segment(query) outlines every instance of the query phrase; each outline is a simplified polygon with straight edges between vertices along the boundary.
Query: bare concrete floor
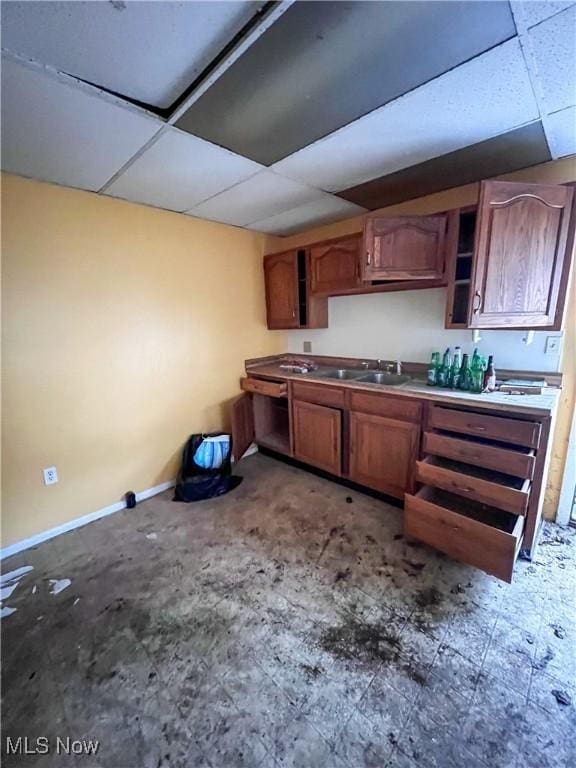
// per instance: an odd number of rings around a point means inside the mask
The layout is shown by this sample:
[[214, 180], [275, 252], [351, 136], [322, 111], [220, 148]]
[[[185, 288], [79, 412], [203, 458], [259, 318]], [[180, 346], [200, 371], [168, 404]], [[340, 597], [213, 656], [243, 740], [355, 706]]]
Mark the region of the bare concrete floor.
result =
[[[576, 621], [575, 595], [576, 541], [572, 532], [547, 526], [535, 562], [520, 564], [510, 586], [401, 538], [401, 510], [265, 457], [255, 456], [241, 462], [242, 485], [223, 499], [189, 505], [172, 503], [170, 492], [39, 546], [3, 563], [4, 572], [26, 564], [34, 566], [6, 602], [18, 610], [2, 622], [3, 752], [9, 736], [62, 738], [100, 740], [97, 757], [56, 755], [4, 756], [4, 766], [97, 766], [115, 768], [173, 766], [335, 768], [436, 766], [440, 768], [543, 768], [575, 765], [575, 731]], [[53, 596], [49, 579], [71, 579], [70, 587]]]

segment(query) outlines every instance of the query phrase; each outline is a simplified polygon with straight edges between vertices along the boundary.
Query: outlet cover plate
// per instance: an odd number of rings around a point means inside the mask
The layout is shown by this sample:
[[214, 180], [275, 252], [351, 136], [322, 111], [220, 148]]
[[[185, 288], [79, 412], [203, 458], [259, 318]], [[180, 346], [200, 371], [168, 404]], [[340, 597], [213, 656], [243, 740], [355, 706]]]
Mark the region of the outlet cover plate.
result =
[[58, 475], [56, 467], [52, 467], [44, 468], [43, 470], [44, 484], [49, 485], [54, 484], [58, 482]]
[[560, 348], [562, 337], [560, 336], [549, 336], [546, 338], [545, 349], [545, 354], [550, 355], [556, 355], [560, 352]]

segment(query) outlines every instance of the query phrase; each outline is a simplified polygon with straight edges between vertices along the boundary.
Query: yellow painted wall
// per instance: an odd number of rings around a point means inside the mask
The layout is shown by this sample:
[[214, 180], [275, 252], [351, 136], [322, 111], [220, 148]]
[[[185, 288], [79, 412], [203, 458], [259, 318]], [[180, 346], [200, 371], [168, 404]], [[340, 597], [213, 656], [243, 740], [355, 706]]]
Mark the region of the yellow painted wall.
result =
[[[573, 273], [569, 295], [565, 327], [565, 338], [562, 368], [563, 376], [563, 389], [558, 411], [544, 506], [544, 513], [547, 518], [554, 519], [556, 515], [567, 450], [576, 394], [576, 278]], [[384, 208], [379, 211], [386, 215], [421, 215], [430, 214], [476, 203], [478, 198], [478, 184], [470, 184]], [[362, 231], [364, 215], [329, 225], [316, 228], [294, 236], [283, 238], [269, 236], [266, 243], [266, 253], [290, 249], [326, 239]], [[576, 180], [576, 157], [571, 157], [498, 177], [507, 180], [547, 183], [564, 183]]]
[[[182, 445], [189, 433], [226, 427], [230, 400], [238, 394], [244, 359], [285, 350], [286, 335], [266, 329], [262, 265], [263, 235], [79, 191], [3, 175], [2, 182], [3, 343], [3, 473], [2, 546], [7, 545], [118, 501], [126, 490], [140, 491], [175, 477]], [[59, 470], [60, 483], [45, 488], [40, 470], [53, 465]]]

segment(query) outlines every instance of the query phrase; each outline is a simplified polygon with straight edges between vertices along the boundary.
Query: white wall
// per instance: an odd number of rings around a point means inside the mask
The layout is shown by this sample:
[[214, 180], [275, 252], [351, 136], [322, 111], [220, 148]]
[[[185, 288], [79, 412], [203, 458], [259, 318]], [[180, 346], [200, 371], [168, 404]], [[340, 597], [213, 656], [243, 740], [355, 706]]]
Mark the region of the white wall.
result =
[[481, 331], [482, 339], [477, 345], [473, 344], [471, 331], [445, 330], [444, 323], [446, 288], [329, 298], [329, 329], [293, 331], [289, 333], [289, 352], [303, 353], [303, 341], [312, 341], [312, 354], [393, 359], [414, 362], [429, 362], [432, 350], [443, 352], [446, 347], [460, 344], [465, 352], [471, 353], [476, 345], [483, 355], [493, 354], [496, 369], [511, 369], [556, 372], [560, 367], [560, 354], [543, 354], [547, 336], [563, 336], [560, 332], [536, 332], [532, 343], [527, 346], [522, 340], [526, 333], [521, 331]]

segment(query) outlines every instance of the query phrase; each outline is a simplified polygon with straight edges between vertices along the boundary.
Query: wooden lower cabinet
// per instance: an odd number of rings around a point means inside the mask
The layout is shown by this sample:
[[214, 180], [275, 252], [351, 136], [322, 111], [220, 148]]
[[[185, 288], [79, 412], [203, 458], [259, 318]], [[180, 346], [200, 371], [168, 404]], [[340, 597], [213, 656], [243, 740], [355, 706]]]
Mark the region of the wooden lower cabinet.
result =
[[339, 477], [342, 472], [342, 412], [334, 408], [302, 401], [294, 400], [292, 407], [292, 421], [294, 456], [296, 459], [326, 471]]
[[356, 412], [350, 412], [350, 480], [399, 498], [403, 498], [405, 492], [411, 490], [414, 464], [418, 449], [419, 425], [376, 415]]

